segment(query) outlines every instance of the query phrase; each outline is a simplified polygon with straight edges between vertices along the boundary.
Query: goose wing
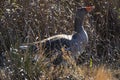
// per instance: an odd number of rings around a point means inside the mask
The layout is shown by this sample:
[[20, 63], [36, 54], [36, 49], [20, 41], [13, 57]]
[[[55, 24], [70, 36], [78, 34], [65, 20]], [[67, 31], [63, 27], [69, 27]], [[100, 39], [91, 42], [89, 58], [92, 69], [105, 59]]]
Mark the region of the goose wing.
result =
[[48, 51], [49, 50], [55, 50], [55, 49], [59, 50], [63, 47], [68, 47], [66, 48], [70, 47], [70, 42], [72, 38], [72, 35], [68, 35], [62, 34], [60, 35], [52, 36], [52, 37], [45, 39], [41, 41], [42, 46]]
[[43, 46], [41, 47], [47, 51], [50, 51], [55, 49], [59, 50], [63, 47], [70, 47], [70, 42], [72, 38], [72, 35], [68, 35], [62, 34], [60, 35], [56, 35], [45, 39], [40, 41], [30, 43], [26, 43], [19, 47], [20, 49], [25, 50], [29, 48], [32, 48], [32, 50], [36, 50], [38, 47], [37, 48], [36, 44], [39, 44]]

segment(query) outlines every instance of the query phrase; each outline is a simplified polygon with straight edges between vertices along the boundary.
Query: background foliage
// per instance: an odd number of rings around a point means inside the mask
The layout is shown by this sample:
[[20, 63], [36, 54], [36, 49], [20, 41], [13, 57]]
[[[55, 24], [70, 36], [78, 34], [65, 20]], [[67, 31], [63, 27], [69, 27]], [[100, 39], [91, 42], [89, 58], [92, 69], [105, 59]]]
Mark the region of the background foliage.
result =
[[[4, 65], [3, 60], [4, 56], [7, 56], [7, 60], [11, 60], [11, 52], [10, 47], [11, 49], [15, 48], [18, 49], [19, 45], [26, 42], [31, 42], [41, 40], [50, 36], [58, 34], [72, 34], [74, 27], [74, 21], [76, 8], [79, 6], [85, 5], [86, 6], [92, 5], [96, 6], [94, 11], [90, 13], [90, 19], [86, 18], [85, 24], [85, 29], [87, 30], [89, 38], [89, 43], [87, 47], [86, 46], [86, 50], [85, 54], [82, 54], [79, 59], [78, 64], [84, 64], [89, 63], [91, 57], [93, 64], [97, 65], [100, 64], [105, 64], [109, 65], [114, 68], [119, 68], [120, 66], [120, 15], [120, 1], [118, 0], [67, 0], [1, 0], [0, 3], [0, 55], [0, 59], [1, 65]], [[12, 56], [13, 62], [15, 64], [16, 64], [22, 59], [17, 59]], [[18, 72], [17, 70], [19, 69], [16, 69], [17, 73]], [[7, 61], [5, 60], [5, 62], [9, 62]], [[12, 65], [13, 66], [15, 67], [15, 65]], [[18, 57], [16, 54], [15, 57], [17, 56]], [[19, 66], [19, 65], [20, 64], [16, 65]], [[18, 62], [15, 61], [17, 60]], [[27, 63], [30, 64], [32, 63]]]

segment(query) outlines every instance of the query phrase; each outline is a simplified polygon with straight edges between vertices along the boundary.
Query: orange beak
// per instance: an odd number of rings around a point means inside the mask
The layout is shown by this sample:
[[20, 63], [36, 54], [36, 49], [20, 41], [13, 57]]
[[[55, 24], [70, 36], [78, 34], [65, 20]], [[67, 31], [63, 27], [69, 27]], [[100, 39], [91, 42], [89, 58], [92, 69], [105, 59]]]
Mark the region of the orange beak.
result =
[[89, 7], [85, 7], [88, 12], [90, 12], [96, 7], [94, 6], [87, 6]]

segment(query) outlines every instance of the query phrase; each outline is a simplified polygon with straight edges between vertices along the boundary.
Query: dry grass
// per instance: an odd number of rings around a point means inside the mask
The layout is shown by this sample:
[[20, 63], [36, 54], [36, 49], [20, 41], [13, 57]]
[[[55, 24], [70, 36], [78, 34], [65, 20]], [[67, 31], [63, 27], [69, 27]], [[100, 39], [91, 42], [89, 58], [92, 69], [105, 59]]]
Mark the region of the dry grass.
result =
[[[40, 58], [38, 62], [34, 64], [31, 64], [31, 60], [26, 58], [27, 63], [23, 62], [22, 61], [21, 67], [20, 65], [21, 70], [17, 70], [18, 72], [14, 71], [16, 70], [11, 71], [7, 70], [0, 70], [0, 76], [1, 80], [5, 80], [6, 79], [10, 80], [21, 79], [27, 79], [31, 80], [35, 79], [42, 80], [72, 80], [70, 79], [75, 80], [117, 80], [118, 76], [117, 78], [115, 75], [116, 75], [115, 71], [110, 68], [107, 68], [109, 67], [103, 65], [99, 66], [95, 66], [93, 62], [92, 66], [88, 66], [91, 64], [83, 65], [76, 65], [76, 64], [73, 58], [71, 58], [68, 54], [68, 53], [66, 54], [64, 50], [64, 63], [63, 61], [60, 65], [56, 66], [55, 67], [52, 63], [51, 65], [51, 61], [45, 61], [45, 57], [44, 56], [40, 56]], [[10, 69], [13, 69], [18, 66], [12, 65], [13, 66], [8, 68]], [[119, 68], [117, 71], [116, 69], [116, 72], [120, 72]], [[22, 70], [24, 75], [21, 74], [21, 72]], [[116, 74], [119, 76], [120, 74], [118, 73]], [[25, 65], [27, 66], [24, 66]], [[28, 74], [25, 74], [26, 73]]]
[[98, 70], [96, 70], [95, 80], [113, 80], [112, 75], [112, 73], [108, 70], [103, 67], [99, 67], [101, 68], [98, 68]]
[[[110, 69], [106, 69], [104, 66], [100, 66], [95, 68], [89, 69], [85, 69], [85, 75], [83, 76], [87, 76], [85, 78], [85, 80], [115, 80], [113, 78], [112, 71], [111, 73]], [[87, 70], [87, 71], [86, 72], [86, 70]], [[87, 74], [86, 75], [86, 73], [87, 73]]]

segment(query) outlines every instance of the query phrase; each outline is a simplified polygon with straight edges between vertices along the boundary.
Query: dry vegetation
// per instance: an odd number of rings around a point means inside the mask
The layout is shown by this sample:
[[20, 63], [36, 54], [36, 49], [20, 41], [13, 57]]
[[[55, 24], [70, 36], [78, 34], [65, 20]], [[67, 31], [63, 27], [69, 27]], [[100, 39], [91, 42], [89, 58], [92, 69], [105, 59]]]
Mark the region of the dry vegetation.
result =
[[[94, 0], [0, 0], [0, 69], [0, 80], [26, 80], [24, 79], [33, 80], [119, 80], [120, 78], [120, 5], [120, 1], [118, 0], [98, 0], [100, 1]], [[87, 47], [86, 46], [86, 51], [80, 56], [78, 61], [77, 62], [77, 66], [70, 56], [67, 56], [65, 51], [63, 49], [65, 63], [60, 64], [62, 65], [56, 66], [52, 65], [51, 62], [52, 60], [47, 61], [45, 57], [41, 54], [45, 52], [41, 48], [40, 52], [34, 53], [30, 51], [23, 52], [18, 49], [20, 44], [25, 43], [27, 43], [36, 41], [41, 40], [50, 36], [62, 33], [65, 34], [71, 34], [73, 30], [75, 13], [77, 6], [81, 6], [82, 5], [93, 5], [96, 7], [94, 11], [90, 13], [90, 18], [86, 18], [85, 24], [84, 24], [89, 36], [89, 43]], [[38, 53], [40, 56], [40, 60], [37, 63], [33, 63], [32, 60], [33, 56]], [[104, 66], [99, 66], [101, 65], [106, 65]]]

